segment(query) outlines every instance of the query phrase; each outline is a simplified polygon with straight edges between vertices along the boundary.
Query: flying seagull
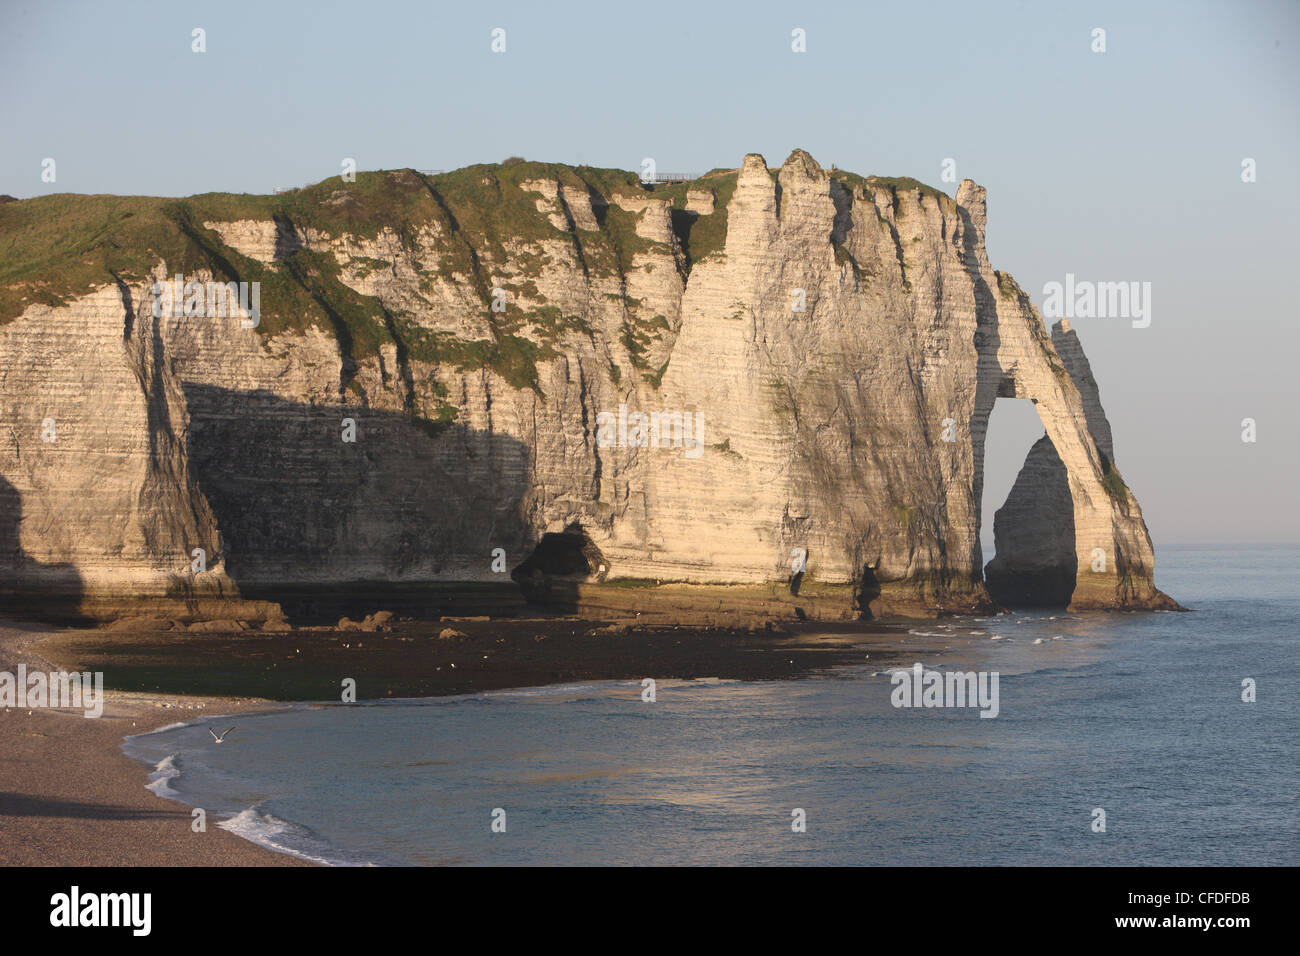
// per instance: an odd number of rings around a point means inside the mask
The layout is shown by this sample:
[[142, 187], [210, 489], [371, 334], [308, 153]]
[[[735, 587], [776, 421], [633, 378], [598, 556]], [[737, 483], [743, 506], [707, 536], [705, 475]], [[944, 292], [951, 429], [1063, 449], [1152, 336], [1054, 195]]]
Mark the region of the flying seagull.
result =
[[236, 728], [232, 727], [224, 731], [221, 735], [217, 735], [210, 727], [209, 731], [216, 744], [221, 744], [229, 733]]

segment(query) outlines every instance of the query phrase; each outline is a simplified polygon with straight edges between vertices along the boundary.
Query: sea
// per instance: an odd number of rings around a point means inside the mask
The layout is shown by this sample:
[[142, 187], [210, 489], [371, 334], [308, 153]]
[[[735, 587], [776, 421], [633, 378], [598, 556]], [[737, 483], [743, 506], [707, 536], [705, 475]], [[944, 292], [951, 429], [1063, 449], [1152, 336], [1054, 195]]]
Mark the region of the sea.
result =
[[[208, 821], [267, 848], [334, 865], [1297, 865], [1300, 855], [1300, 548], [1161, 549], [1157, 584], [1191, 612], [1073, 614], [1048, 610], [917, 623], [862, 645], [862, 662], [798, 679], [759, 682], [655, 679], [653, 701], [642, 681], [599, 681], [428, 699], [311, 704], [182, 724], [126, 739], [124, 750], [148, 766], [154, 793], [206, 811]], [[969, 706], [896, 706], [917, 662], [927, 671], [997, 674], [997, 714]], [[208, 727], [236, 729], [215, 745]]]

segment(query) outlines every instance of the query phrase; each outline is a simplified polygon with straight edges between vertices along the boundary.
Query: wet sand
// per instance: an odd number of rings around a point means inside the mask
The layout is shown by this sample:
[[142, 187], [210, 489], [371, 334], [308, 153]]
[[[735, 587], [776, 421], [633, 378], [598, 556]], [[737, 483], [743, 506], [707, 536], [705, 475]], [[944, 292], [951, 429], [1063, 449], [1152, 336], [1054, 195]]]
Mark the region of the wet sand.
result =
[[293, 700], [340, 700], [343, 680], [354, 679], [360, 700], [445, 695], [588, 680], [658, 678], [767, 680], [800, 677], [820, 669], [864, 661], [860, 643], [882, 634], [897, 636], [897, 630], [869, 624], [789, 624], [776, 628], [734, 629], [633, 625], [562, 618], [447, 618], [433, 622], [395, 622], [376, 629], [300, 628], [291, 631], [75, 630], [52, 635], [39, 643], [40, 653], [68, 669], [102, 671], [109, 686], [128, 691]]

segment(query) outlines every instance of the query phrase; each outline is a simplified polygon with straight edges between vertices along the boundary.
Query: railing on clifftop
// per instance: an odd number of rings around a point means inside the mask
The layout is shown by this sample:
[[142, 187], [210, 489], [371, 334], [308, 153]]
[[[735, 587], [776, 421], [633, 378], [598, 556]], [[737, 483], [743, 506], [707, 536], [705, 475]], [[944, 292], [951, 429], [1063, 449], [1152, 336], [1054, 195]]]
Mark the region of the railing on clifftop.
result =
[[688, 182], [699, 178], [699, 174], [691, 173], [656, 173], [653, 177], [648, 179], [644, 178], [641, 179], [642, 184], [649, 185]]

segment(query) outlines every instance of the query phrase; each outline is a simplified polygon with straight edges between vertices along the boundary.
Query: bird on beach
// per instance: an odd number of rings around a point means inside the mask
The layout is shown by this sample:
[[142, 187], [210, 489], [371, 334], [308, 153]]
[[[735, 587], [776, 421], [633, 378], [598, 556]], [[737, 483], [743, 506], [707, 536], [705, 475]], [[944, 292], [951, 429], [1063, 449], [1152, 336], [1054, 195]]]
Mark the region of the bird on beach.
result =
[[213, 739], [216, 744], [221, 744], [229, 733], [235, 728], [233, 727], [229, 728], [220, 735], [216, 734], [210, 726], [209, 731]]

